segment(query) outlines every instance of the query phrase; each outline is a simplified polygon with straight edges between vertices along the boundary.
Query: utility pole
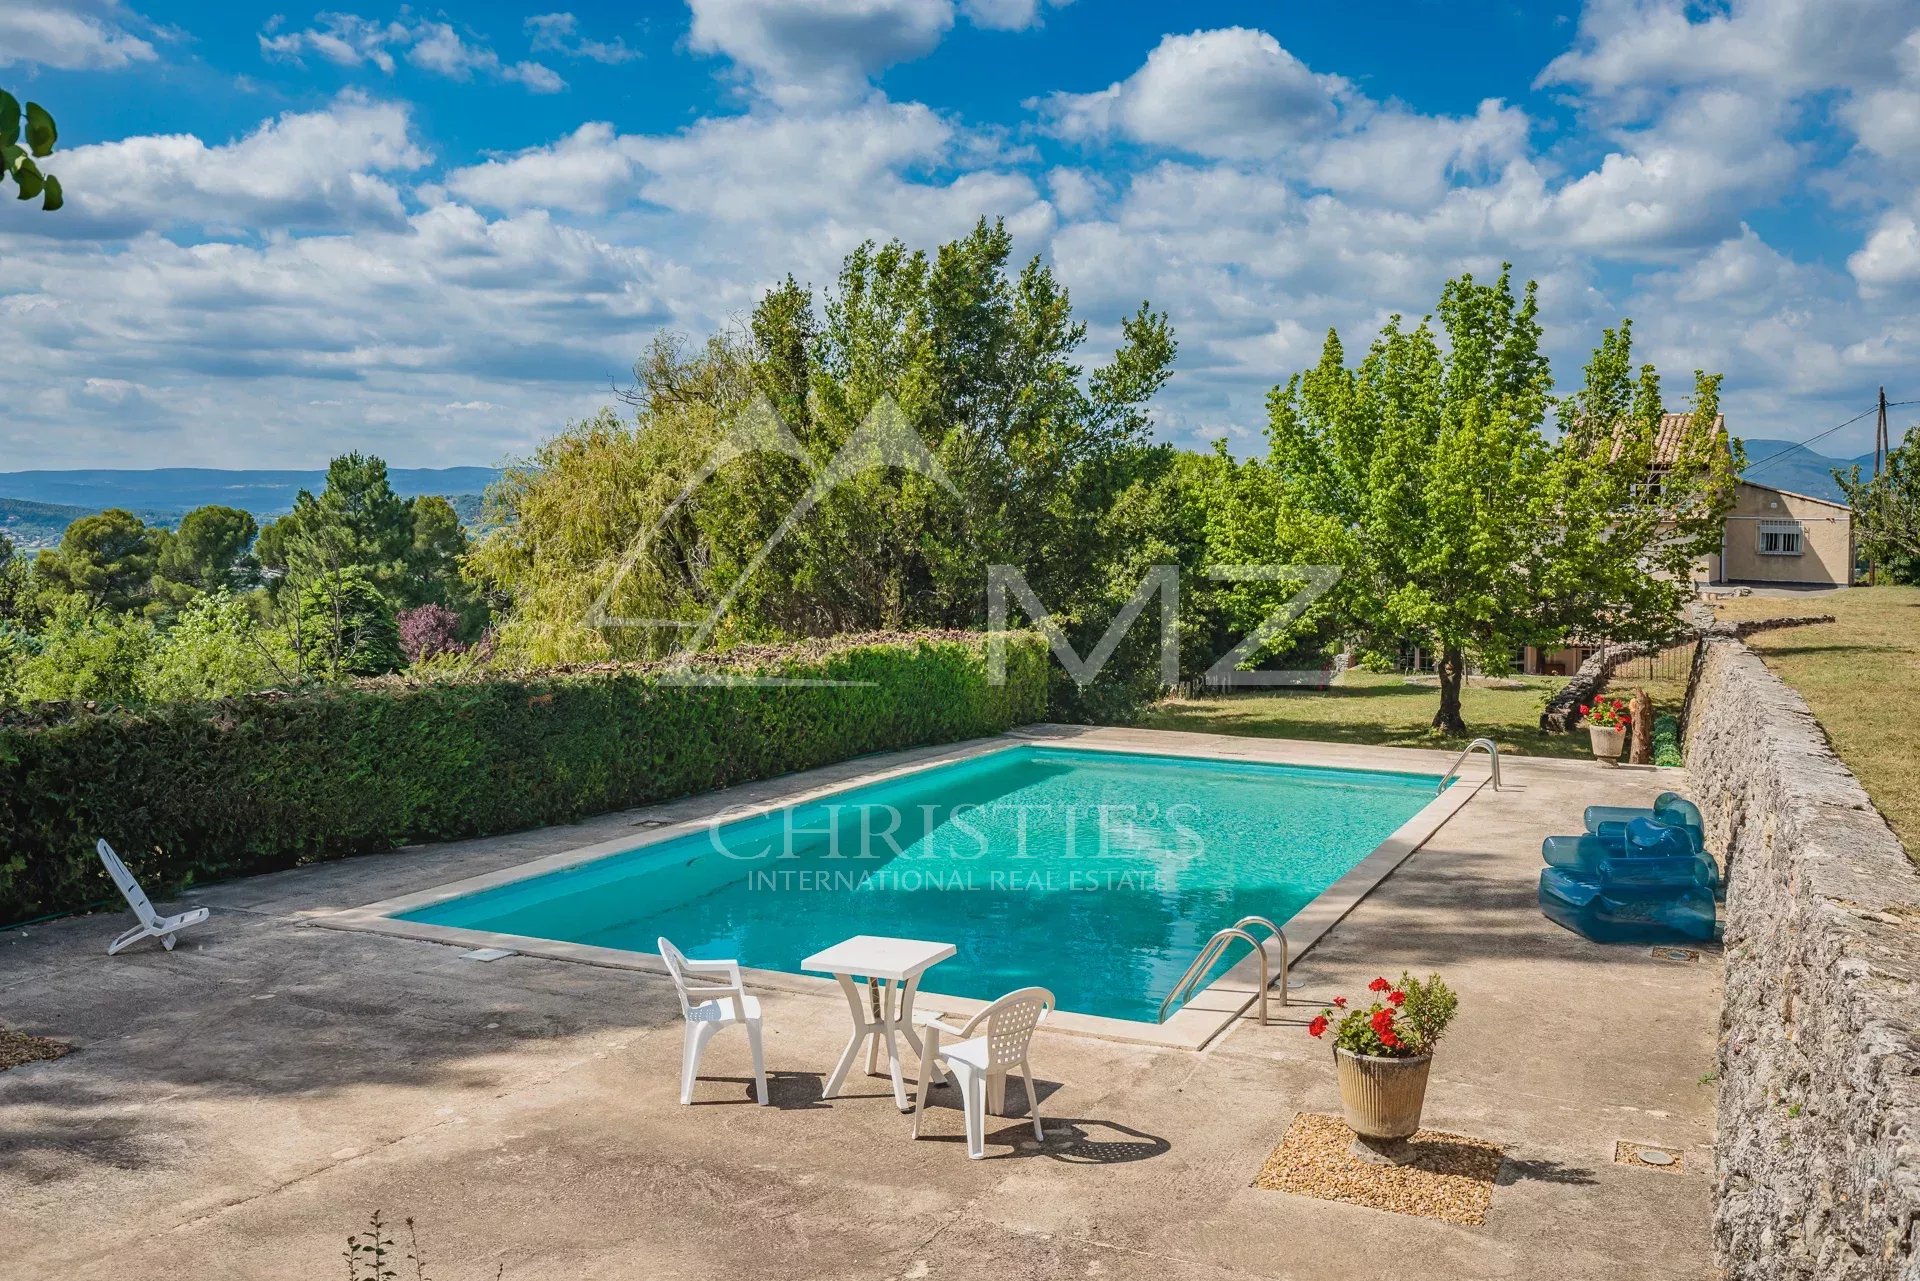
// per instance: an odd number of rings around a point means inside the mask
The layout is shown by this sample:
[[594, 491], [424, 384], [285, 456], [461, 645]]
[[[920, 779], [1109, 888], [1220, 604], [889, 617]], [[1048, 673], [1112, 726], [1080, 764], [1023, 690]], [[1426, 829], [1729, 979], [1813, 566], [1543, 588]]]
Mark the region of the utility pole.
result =
[[[1883, 385], [1879, 389], [1873, 476], [1876, 481], [1880, 477], [1889, 445], [1888, 432], [1887, 401], [1885, 390]], [[1869, 586], [1877, 586], [1877, 558], [1869, 557]]]

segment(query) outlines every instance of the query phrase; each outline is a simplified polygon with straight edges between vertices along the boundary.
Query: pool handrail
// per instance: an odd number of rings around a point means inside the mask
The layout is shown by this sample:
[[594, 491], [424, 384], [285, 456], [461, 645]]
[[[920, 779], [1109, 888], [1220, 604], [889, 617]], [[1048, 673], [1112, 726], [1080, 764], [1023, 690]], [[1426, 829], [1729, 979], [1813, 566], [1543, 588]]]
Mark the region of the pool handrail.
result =
[[1456, 777], [1458, 768], [1473, 750], [1484, 747], [1489, 755], [1492, 785], [1496, 792], [1501, 790], [1500, 773], [1500, 753], [1497, 743], [1489, 738], [1481, 737], [1473, 740], [1454, 758], [1449, 768], [1441, 777], [1436, 789], [1436, 795], [1443, 794], [1449, 781]]
[[1265, 917], [1250, 915], [1242, 918], [1233, 925], [1217, 931], [1203, 947], [1159, 1007], [1158, 1022], [1164, 1023], [1170, 1005], [1188, 992], [1208, 970], [1227, 945], [1236, 940], [1248, 942], [1259, 960], [1258, 1018], [1262, 1026], [1269, 1025], [1267, 1001], [1269, 974], [1264, 944], [1246, 927], [1261, 926], [1268, 930], [1280, 946], [1279, 984], [1281, 1004], [1286, 1006], [1289, 974], [1289, 944], [1281, 927]]

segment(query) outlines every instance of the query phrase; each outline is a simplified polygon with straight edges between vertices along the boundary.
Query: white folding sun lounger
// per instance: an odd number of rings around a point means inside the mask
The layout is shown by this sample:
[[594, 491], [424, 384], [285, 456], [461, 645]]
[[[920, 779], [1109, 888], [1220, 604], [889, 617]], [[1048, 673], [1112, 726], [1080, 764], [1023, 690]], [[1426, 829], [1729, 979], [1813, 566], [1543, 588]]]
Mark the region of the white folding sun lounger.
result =
[[158, 937], [167, 951], [174, 949], [177, 931], [207, 921], [210, 909], [201, 906], [170, 917], [160, 917], [136, 879], [118, 855], [104, 839], [99, 839], [96, 846], [101, 861], [141, 923], [121, 934], [107, 947], [108, 955], [114, 955], [144, 938]]

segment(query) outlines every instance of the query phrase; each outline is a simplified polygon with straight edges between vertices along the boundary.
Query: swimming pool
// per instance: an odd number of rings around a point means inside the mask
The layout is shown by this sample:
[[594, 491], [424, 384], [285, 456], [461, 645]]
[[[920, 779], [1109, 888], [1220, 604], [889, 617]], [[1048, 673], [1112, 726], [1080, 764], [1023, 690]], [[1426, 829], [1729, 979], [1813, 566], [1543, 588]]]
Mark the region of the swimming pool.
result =
[[[1284, 924], [1434, 800], [1438, 775], [1022, 745], [869, 783], [763, 813], [719, 816], [694, 831], [390, 915], [398, 921], [647, 953], [664, 934], [693, 957], [736, 957], [749, 968], [798, 973], [801, 958], [853, 934], [886, 934], [955, 943], [959, 954], [927, 972], [923, 991], [985, 1000], [1028, 983], [1052, 988], [1063, 1010], [1113, 1019], [1155, 1022], [1162, 999], [1214, 931], [1252, 913]], [[1224, 971], [1246, 948], [1238, 946], [1219, 965]]]

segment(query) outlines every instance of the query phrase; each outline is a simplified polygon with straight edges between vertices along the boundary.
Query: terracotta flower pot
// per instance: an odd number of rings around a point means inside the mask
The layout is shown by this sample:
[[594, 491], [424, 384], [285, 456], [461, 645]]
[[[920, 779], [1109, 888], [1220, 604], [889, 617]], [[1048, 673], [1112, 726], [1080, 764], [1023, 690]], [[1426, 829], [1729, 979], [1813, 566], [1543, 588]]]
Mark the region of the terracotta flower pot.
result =
[[1625, 727], [1612, 727], [1588, 724], [1592, 752], [1602, 765], [1616, 766], [1624, 748], [1627, 731]]
[[1431, 1055], [1397, 1058], [1358, 1055], [1336, 1047], [1337, 1075], [1346, 1122], [1356, 1132], [1353, 1155], [1375, 1163], [1407, 1164], [1415, 1155], [1406, 1140], [1419, 1129], [1431, 1059]]

